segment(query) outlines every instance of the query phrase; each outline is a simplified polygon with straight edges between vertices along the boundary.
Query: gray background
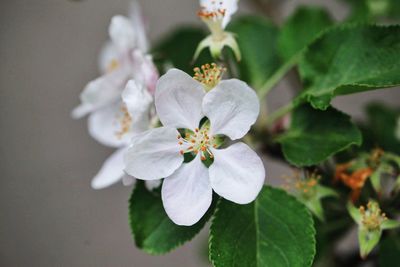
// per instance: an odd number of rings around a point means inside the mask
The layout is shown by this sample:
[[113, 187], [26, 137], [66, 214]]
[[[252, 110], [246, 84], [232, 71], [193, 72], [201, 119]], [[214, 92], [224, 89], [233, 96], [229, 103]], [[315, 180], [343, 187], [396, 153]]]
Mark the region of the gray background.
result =
[[[97, 57], [100, 47], [107, 38], [107, 28], [110, 18], [115, 14], [126, 14], [129, 0], [88, 0], [78, 3], [61, 0], [0, 0], [0, 167], [2, 176], [0, 182], [0, 266], [208, 266], [199, 255], [204, 246], [207, 234], [207, 229], [192, 242], [165, 256], [149, 256], [135, 248], [131, 239], [127, 214], [127, 202], [131, 189], [119, 184], [102, 191], [94, 191], [89, 186], [91, 178], [112, 151], [98, 144], [88, 136], [85, 120], [73, 121], [69, 116], [69, 112], [78, 102], [78, 96], [85, 83], [97, 76]], [[142, 0], [142, 5], [150, 25], [150, 36], [153, 41], [179, 23], [200, 23], [195, 15], [198, 8], [197, 1], [179, 0]], [[335, 102], [335, 106], [360, 118], [362, 105], [369, 100], [381, 99], [393, 105], [398, 104], [399, 91], [391, 89], [338, 98]], [[311, 2], [332, 6], [336, 18], [344, 17], [347, 9], [334, 1], [286, 1], [282, 10], [283, 15], [290, 13], [294, 6], [301, 2]], [[286, 102], [290, 93], [288, 83], [282, 82], [273, 92], [269, 100], [270, 107], [276, 108]], [[268, 183], [275, 180], [276, 185], [281, 175], [290, 172], [287, 168], [269, 159], [265, 159]], [[249, 12], [253, 7], [245, 0], [241, 0], [241, 12]]]

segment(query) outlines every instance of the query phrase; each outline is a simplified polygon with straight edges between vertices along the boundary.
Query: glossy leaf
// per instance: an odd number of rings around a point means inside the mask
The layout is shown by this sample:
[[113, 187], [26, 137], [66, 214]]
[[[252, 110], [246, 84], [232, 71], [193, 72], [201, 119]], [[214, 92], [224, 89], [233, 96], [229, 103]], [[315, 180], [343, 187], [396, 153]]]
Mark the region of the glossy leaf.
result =
[[400, 26], [381, 26], [354, 25], [337, 27], [326, 32], [309, 46], [300, 65], [300, 72], [306, 89], [302, 95], [302, 99], [310, 102], [313, 107], [320, 109], [327, 109], [333, 96], [348, 94], [370, 90], [392, 87], [400, 85], [400, 60]]
[[301, 6], [286, 21], [281, 30], [278, 41], [279, 52], [282, 58], [286, 61], [301, 51], [311, 42], [324, 30], [333, 24], [333, 21], [329, 14], [325, 9], [318, 7], [311, 7]]
[[324, 111], [316, 110], [307, 105], [302, 105], [293, 111], [290, 129], [282, 136], [278, 140], [282, 145], [284, 155], [289, 162], [297, 166], [309, 166], [317, 164], [325, 160], [336, 153], [345, 149], [352, 145], [360, 145], [362, 140], [360, 131], [357, 128], [351, 121], [349, 116], [331, 107]]
[[304, 267], [311, 266], [315, 252], [315, 232], [312, 218], [306, 207], [282, 190], [269, 187], [264, 187], [257, 199], [253, 203], [246, 205], [239, 205], [226, 201], [220, 202], [211, 227], [210, 238], [210, 259], [215, 267], [251, 267], [255, 266], [272, 267]]

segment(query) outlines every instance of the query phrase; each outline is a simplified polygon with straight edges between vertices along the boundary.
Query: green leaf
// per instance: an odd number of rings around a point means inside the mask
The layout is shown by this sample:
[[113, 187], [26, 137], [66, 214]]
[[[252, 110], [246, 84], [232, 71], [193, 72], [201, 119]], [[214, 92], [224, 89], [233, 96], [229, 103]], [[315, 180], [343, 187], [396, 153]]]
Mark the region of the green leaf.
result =
[[390, 219], [386, 220], [382, 223], [381, 228], [383, 230], [394, 229], [400, 227], [400, 222], [395, 220], [391, 220]]
[[210, 259], [215, 267], [248, 267], [260, 266], [283, 267], [304, 267], [311, 266], [315, 252], [315, 231], [312, 218], [306, 207], [282, 190], [265, 186], [257, 198], [253, 203], [245, 205], [238, 205], [225, 200], [220, 202], [211, 226], [210, 235]]
[[363, 128], [363, 135], [365, 136], [366, 144], [365, 143], [366, 149], [372, 149], [378, 146], [386, 151], [394, 152], [395, 153], [400, 154], [400, 139], [398, 139], [396, 135], [397, 127], [397, 121], [400, 116], [400, 110], [393, 109], [383, 104], [375, 103], [371, 103], [366, 107], [367, 116], [368, 120], [366, 124]]
[[360, 145], [362, 141], [361, 134], [357, 128], [350, 120], [349, 116], [331, 107], [324, 111], [316, 110], [307, 105], [303, 105], [295, 109], [292, 114], [292, 120], [290, 129], [282, 136], [278, 140], [282, 145], [283, 152], [286, 159], [295, 166], [309, 166], [317, 164], [325, 160], [336, 153], [341, 151], [352, 145]]
[[349, 26], [343, 26], [334, 28], [326, 32], [309, 46], [300, 65], [300, 73], [306, 89], [302, 95], [302, 99], [309, 101], [315, 108], [322, 109], [326, 109], [334, 96], [354, 93], [381, 88], [386, 88], [400, 85], [400, 60], [400, 26], [394, 26], [386, 27], [380, 26], [353, 25]]
[[396, 235], [392, 236], [390, 236], [382, 241], [379, 252], [379, 266], [384, 267], [389, 267], [396, 266], [399, 264], [400, 260], [400, 236]]
[[369, 231], [366, 229], [360, 228], [358, 232], [358, 238], [360, 249], [360, 254], [362, 258], [366, 258], [368, 255], [375, 247], [379, 242], [383, 231], [379, 230]]
[[361, 214], [359, 209], [355, 207], [353, 203], [352, 202], [348, 202], [347, 207], [347, 209], [350, 215], [355, 222], [359, 225], [362, 223], [361, 218]]
[[304, 49], [310, 42], [314, 40], [319, 33], [333, 24], [333, 21], [328, 12], [324, 9], [319, 7], [301, 6], [287, 19], [281, 30], [278, 41], [279, 52], [282, 58], [286, 61]]
[[130, 214], [130, 224], [133, 236], [137, 247], [145, 251], [150, 254], [164, 254], [176, 248], [195, 237], [204, 226], [214, 212], [214, 203], [212, 206], [203, 218], [199, 222], [192, 226], [179, 226], [173, 223], [168, 217], [164, 210], [159, 192], [149, 192], [142, 181], [138, 181], [130, 199], [129, 216]]
[[161, 40], [152, 50], [156, 64], [162, 69], [167, 65], [171, 65], [189, 74], [193, 74], [193, 68], [197, 66], [201, 66], [202, 64], [214, 62], [208, 52], [203, 52], [195, 62], [192, 62], [195, 51], [198, 45], [206, 35], [202, 29], [191, 27], [182, 27], [177, 29]]
[[277, 70], [280, 65], [280, 60], [277, 54], [276, 42], [278, 35], [278, 28], [268, 20], [262, 17], [249, 16], [237, 19], [230, 24], [227, 30], [236, 34], [236, 38], [242, 54], [242, 60], [239, 64], [240, 79], [245, 81], [257, 89]]

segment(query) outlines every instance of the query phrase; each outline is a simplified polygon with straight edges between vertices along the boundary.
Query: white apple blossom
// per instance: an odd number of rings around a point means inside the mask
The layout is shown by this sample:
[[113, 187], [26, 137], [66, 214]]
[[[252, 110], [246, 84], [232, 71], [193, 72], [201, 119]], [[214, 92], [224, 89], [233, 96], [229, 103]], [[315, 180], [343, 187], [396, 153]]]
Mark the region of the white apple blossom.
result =
[[123, 155], [133, 135], [147, 130], [156, 121], [153, 99], [155, 87], [159, 75], [150, 55], [146, 54], [148, 49], [148, 43], [139, 5], [134, 0], [130, 19], [120, 15], [113, 16], [109, 28], [110, 40], [103, 49], [99, 61], [99, 66], [103, 75], [89, 83], [80, 95], [81, 103], [72, 113], [73, 118], [80, 118], [88, 114], [88, 129], [91, 136], [102, 144], [117, 149], [104, 163], [98, 174], [94, 177], [91, 184], [94, 189], [101, 189], [123, 179], [124, 184], [131, 184], [133, 180], [125, 175], [123, 171]]
[[225, 28], [230, 21], [233, 14], [237, 11], [238, 7], [238, 0], [200, 0], [200, 6], [201, 8], [197, 15], [205, 22], [209, 29], [211, 33], [211, 35], [205, 38], [199, 45], [196, 50], [194, 58], [197, 58], [201, 51], [209, 46], [209, 48], [213, 57], [217, 58], [220, 56], [222, 49], [226, 46], [230, 47], [233, 51], [238, 61], [240, 61], [241, 57], [240, 50], [233, 34], [226, 31], [225, 32]]
[[[226, 80], [216, 83], [208, 78], [200, 82], [180, 70], [172, 69], [160, 78], [157, 85], [155, 97], [155, 104], [158, 115], [163, 126], [158, 128], [151, 129], [132, 138], [132, 143], [125, 156], [125, 171], [132, 176], [145, 180], [153, 180], [165, 177], [162, 187], [162, 198], [164, 207], [169, 217], [178, 225], [192, 225], [198, 221], [208, 209], [212, 201], [212, 191], [229, 200], [241, 204], [246, 204], [254, 200], [262, 188], [265, 177], [265, 171], [262, 161], [256, 153], [244, 143], [238, 142], [226, 148], [221, 148], [220, 136], [225, 136], [233, 140], [241, 139], [248, 131], [259, 115], [259, 101], [254, 91], [243, 82], [236, 79]], [[188, 153], [192, 154], [194, 158], [191, 162], [184, 163], [184, 155]], [[214, 88], [207, 93], [204, 88], [209, 88], [210, 82], [215, 84]], [[205, 159], [211, 159], [212, 163], [208, 168], [204, 163]], [[220, 79], [218, 75], [214, 75], [215, 79]], [[205, 123], [203, 118], [208, 118]]]

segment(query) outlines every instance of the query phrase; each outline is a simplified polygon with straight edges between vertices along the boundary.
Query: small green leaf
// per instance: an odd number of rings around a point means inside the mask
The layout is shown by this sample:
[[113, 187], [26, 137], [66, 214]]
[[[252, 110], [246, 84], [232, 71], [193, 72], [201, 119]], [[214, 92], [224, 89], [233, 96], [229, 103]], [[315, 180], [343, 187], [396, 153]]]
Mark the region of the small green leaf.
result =
[[324, 111], [316, 110], [307, 105], [303, 105], [295, 109], [292, 114], [292, 121], [290, 129], [282, 136], [277, 140], [282, 144], [283, 152], [287, 160], [294, 165], [299, 166], [309, 166], [317, 164], [325, 160], [336, 153], [345, 149], [352, 145], [360, 145], [362, 140], [360, 131], [357, 128], [351, 121], [349, 116], [331, 107]]
[[324, 9], [319, 7], [301, 6], [287, 19], [281, 30], [278, 41], [279, 52], [282, 58], [286, 61], [304, 49], [310, 42], [314, 40], [319, 33], [333, 24], [333, 21], [328, 12]]
[[145, 251], [150, 254], [163, 254], [168, 252], [188, 241], [195, 237], [204, 226], [214, 212], [214, 204], [199, 222], [194, 225], [189, 227], [185, 226], [179, 226], [173, 223], [168, 217], [164, 210], [159, 192], [149, 192], [142, 181], [138, 181], [130, 199], [129, 216], [130, 214], [130, 224], [134, 238], [137, 247]]
[[382, 223], [381, 228], [383, 230], [394, 229], [400, 227], [400, 222], [395, 220], [391, 220], [390, 219], [386, 220]]
[[328, 108], [331, 100], [334, 96], [348, 94], [381, 88], [395, 87], [400, 84], [400, 60], [400, 26], [392, 26], [386, 27], [382, 26], [353, 25], [349, 26], [340, 26], [326, 32], [309, 46], [300, 65], [300, 73], [306, 88], [301, 98], [309, 101], [313, 107], [320, 109], [324, 109]]
[[347, 207], [347, 209], [350, 215], [355, 222], [359, 225], [362, 223], [361, 220], [361, 214], [359, 209], [354, 206], [352, 202], [348, 202]]
[[366, 258], [370, 252], [374, 249], [379, 242], [382, 234], [382, 230], [376, 230], [370, 231], [366, 230], [368, 229], [360, 228], [358, 232], [358, 237], [360, 249], [360, 254], [362, 258]]
[[251, 16], [240, 18], [232, 22], [228, 27], [228, 31], [235, 33], [238, 44], [242, 54], [242, 59], [239, 63], [240, 78], [256, 88], [258, 88], [277, 70], [280, 65], [280, 60], [276, 51], [276, 42], [278, 35], [278, 28], [265, 18]]
[[306, 207], [282, 190], [265, 186], [255, 201], [247, 205], [238, 205], [228, 201], [221, 201], [211, 225], [210, 240], [210, 259], [215, 267], [251, 267], [255, 266], [272, 267], [304, 267], [311, 266], [315, 252], [315, 231], [312, 218]]
[[208, 52], [203, 52], [195, 62], [192, 62], [195, 51], [198, 45], [206, 35], [202, 29], [191, 27], [182, 27], [177, 29], [164, 38], [151, 50], [155, 61], [161, 70], [166, 66], [163, 65], [171, 65], [189, 74], [193, 73], [193, 68], [197, 66], [201, 66], [202, 64], [214, 62]]

